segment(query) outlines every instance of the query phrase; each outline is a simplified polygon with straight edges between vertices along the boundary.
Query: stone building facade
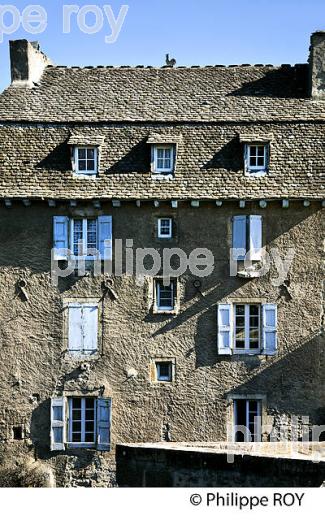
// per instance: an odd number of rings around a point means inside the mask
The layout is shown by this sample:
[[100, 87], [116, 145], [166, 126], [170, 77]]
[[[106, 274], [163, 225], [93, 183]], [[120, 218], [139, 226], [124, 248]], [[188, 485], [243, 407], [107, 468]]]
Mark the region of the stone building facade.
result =
[[[12, 83], [0, 96], [0, 281], [1, 372], [0, 387], [0, 473], [35, 474], [36, 485], [77, 486], [115, 486], [115, 448], [117, 443], [263, 441], [323, 439], [321, 426], [325, 424], [324, 297], [323, 278], [325, 125], [325, 32], [312, 34], [309, 63], [292, 66], [246, 65], [223, 67], [62, 67], [53, 65], [36, 44], [21, 40], [10, 43]], [[147, 249], [162, 252], [177, 247], [188, 256], [199, 248], [209, 251], [214, 264], [204, 277], [199, 268], [177, 273], [177, 254], [171, 259], [172, 279], [163, 281], [161, 272], [136, 276], [130, 269], [130, 256]], [[68, 266], [85, 252], [77, 249], [77, 240], [99, 251], [101, 273], [94, 272], [94, 260], [88, 254], [83, 274]], [[153, 265], [148, 255], [142, 262], [148, 270]], [[67, 276], [54, 277], [58, 270]], [[112, 272], [103, 272], [104, 263]]]

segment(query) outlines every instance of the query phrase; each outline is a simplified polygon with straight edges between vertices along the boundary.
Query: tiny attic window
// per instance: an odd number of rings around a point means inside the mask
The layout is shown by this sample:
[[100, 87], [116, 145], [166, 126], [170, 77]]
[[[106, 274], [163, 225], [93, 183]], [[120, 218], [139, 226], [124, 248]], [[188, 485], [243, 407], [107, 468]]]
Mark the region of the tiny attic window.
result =
[[71, 151], [71, 155], [72, 169], [75, 175], [80, 176], [87, 176], [91, 178], [96, 177], [99, 172], [101, 150], [105, 140], [104, 136], [92, 135], [71, 135], [68, 141]]
[[75, 170], [77, 174], [96, 175], [98, 172], [98, 151], [97, 147], [83, 146], [75, 146]]

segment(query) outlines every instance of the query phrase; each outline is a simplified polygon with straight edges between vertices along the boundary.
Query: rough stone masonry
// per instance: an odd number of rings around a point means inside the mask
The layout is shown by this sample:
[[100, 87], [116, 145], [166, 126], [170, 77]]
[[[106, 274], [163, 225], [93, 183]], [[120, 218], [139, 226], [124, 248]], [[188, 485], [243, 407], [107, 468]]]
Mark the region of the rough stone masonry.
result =
[[[235, 428], [243, 424], [251, 433], [254, 423], [260, 426], [251, 439], [263, 442], [282, 440], [285, 431], [289, 441], [311, 440], [315, 428], [319, 427], [319, 442], [324, 441], [325, 408], [324, 293], [325, 51], [325, 32], [312, 34], [309, 63], [290, 66], [252, 65], [197, 67], [65, 67], [53, 65], [35, 42], [10, 41], [12, 84], [0, 95], [0, 369], [0, 486], [115, 486], [115, 446], [122, 443], [185, 442], [189, 443], [239, 441]], [[186, 271], [163, 294], [158, 277], [145, 276], [141, 281], [127, 274], [94, 276], [90, 259], [84, 276], [73, 273], [54, 286], [51, 279], [51, 253], [61, 231], [61, 242], [72, 250], [77, 238], [96, 244], [102, 233], [113, 240], [122, 239], [125, 254], [126, 240], [133, 240], [133, 248], [180, 248], [188, 254], [195, 248], [208, 248], [214, 255], [214, 273], [202, 280]], [[240, 268], [237, 276], [229, 277], [230, 250], [237, 236], [234, 222], [247, 222], [240, 230], [254, 242], [249, 216], [258, 216], [260, 248], [268, 252], [275, 248], [282, 259], [290, 247], [295, 253], [284, 283], [274, 286], [275, 265], [263, 277], [254, 276], [255, 262], [250, 269]], [[160, 219], [171, 222], [171, 235], [166, 239], [159, 233]], [[98, 222], [112, 223], [106, 235]], [[83, 345], [92, 345], [92, 350], [79, 350], [78, 337]], [[258, 161], [263, 162], [264, 171], [258, 171]], [[158, 170], [162, 163], [168, 173]]]

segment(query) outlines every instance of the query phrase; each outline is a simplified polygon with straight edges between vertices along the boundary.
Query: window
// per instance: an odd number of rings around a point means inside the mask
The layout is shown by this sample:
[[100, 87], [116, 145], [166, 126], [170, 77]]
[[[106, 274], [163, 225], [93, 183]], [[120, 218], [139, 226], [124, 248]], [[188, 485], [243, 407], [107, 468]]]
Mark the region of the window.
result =
[[98, 336], [98, 304], [84, 303], [68, 303], [68, 350], [71, 355], [91, 355], [97, 352]]
[[87, 396], [71, 396], [69, 397], [57, 397], [51, 399], [51, 450], [64, 450], [68, 447], [77, 448], [95, 448], [99, 450], [110, 450], [111, 410], [111, 398]]
[[240, 304], [235, 304], [235, 320], [234, 327], [235, 331], [234, 346], [235, 351], [257, 351], [260, 347], [260, 305], [248, 304], [244, 305]]
[[85, 257], [90, 259], [93, 258], [94, 254], [88, 254], [97, 251], [97, 245], [98, 243], [97, 238], [98, 234], [97, 229], [97, 219], [71, 219], [71, 250], [73, 251], [73, 255], [77, 257]]
[[256, 354], [275, 355], [277, 350], [277, 306], [273, 304], [241, 303], [233, 304], [218, 304], [218, 352], [220, 355], [243, 354]]
[[258, 261], [262, 259], [262, 217], [258, 215], [248, 215], [250, 216], [241, 215], [233, 217], [233, 235], [232, 239], [233, 257], [236, 260], [245, 260], [247, 254], [247, 260]]
[[161, 312], [168, 311], [174, 311], [175, 309], [176, 285], [176, 281], [170, 281], [169, 285], [164, 285], [163, 280], [155, 280], [155, 295], [156, 309], [158, 312], [163, 311]]
[[93, 444], [95, 443], [96, 423], [96, 410], [95, 406], [96, 400], [93, 398], [86, 398], [74, 397], [69, 399], [69, 443], [82, 443]]
[[172, 173], [174, 166], [174, 156], [173, 158], [174, 151], [174, 147], [170, 145], [165, 145], [161, 146], [154, 146], [154, 173]]
[[97, 174], [97, 160], [98, 152], [97, 148], [93, 147], [75, 147], [75, 161], [76, 173], [81, 174]]
[[268, 145], [264, 144], [247, 144], [245, 147], [245, 154], [246, 158], [245, 162], [246, 166], [246, 173], [266, 173], [268, 166]]
[[160, 382], [172, 382], [173, 376], [173, 369], [172, 362], [170, 361], [158, 361], [155, 363], [156, 367], [156, 380]]
[[68, 260], [70, 254], [77, 258], [82, 258], [90, 260], [94, 260], [96, 256], [96, 252], [99, 252], [101, 260], [112, 260], [112, 217], [107, 215], [103, 215], [96, 218], [79, 218], [71, 219], [65, 216], [57, 216], [53, 217], [53, 236], [54, 238], [53, 251], [54, 260]]
[[159, 218], [158, 221], [158, 238], [172, 238], [172, 218]]
[[248, 399], [236, 399], [233, 401], [234, 411], [234, 442], [261, 442], [261, 414], [262, 404], [260, 400]]

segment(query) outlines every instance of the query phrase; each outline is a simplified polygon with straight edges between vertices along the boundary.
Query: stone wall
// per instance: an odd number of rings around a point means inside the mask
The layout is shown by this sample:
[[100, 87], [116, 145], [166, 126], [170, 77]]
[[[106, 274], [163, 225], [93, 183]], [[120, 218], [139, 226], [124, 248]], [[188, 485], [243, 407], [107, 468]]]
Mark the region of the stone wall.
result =
[[[29, 208], [16, 201], [10, 210], [0, 206], [0, 331], [0, 359], [1, 369], [0, 392], [0, 456], [3, 466], [22, 458], [37, 460], [46, 470], [51, 469], [57, 486], [115, 486], [115, 444], [129, 442], [157, 442], [163, 440], [167, 427], [173, 442], [226, 441], [230, 394], [265, 394], [268, 420], [280, 433], [281, 425], [289, 424], [292, 416], [309, 417], [309, 425], [325, 424], [324, 390], [325, 374], [324, 365], [322, 264], [324, 221], [319, 201], [305, 208], [301, 202], [292, 202], [289, 209], [282, 209], [280, 202], [270, 202], [265, 210], [253, 202], [240, 210], [237, 203], [227, 202], [220, 209], [208, 201], [195, 209], [185, 202], [175, 209], [165, 202], [156, 209], [150, 201], [137, 208], [134, 203], [124, 203], [121, 208], [112, 208], [111, 203], [103, 203], [100, 211], [84, 202], [73, 209], [66, 203], [58, 203], [56, 208], [49, 208], [46, 202], [33, 202]], [[156, 217], [169, 215], [175, 218], [177, 232], [169, 247], [181, 247], [188, 255], [195, 247], [208, 247], [216, 257], [214, 273], [202, 281], [201, 293], [192, 285], [195, 278], [189, 272], [180, 277], [180, 313], [176, 316], [152, 315], [149, 297], [150, 279], [141, 284], [131, 276], [112, 277], [118, 300], [106, 296], [103, 300], [101, 331], [103, 339], [101, 353], [90, 361], [86, 370], [81, 370], [80, 363], [64, 353], [64, 338], [62, 304], [64, 297], [101, 298], [103, 277], [71, 277], [60, 280], [58, 287], [52, 286], [50, 276], [50, 259], [52, 243], [52, 219], [53, 215], [90, 216], [101, 213], [113, 215], [113, 239], [134, 239], [134, 247], [162, 247], [154, 233]], [[112, 398], [112, 452], [104, 453], [82, 449], [53, 452], [49, 450], [50, 399], [55, 391], [94, 390], [100, 387]], [[278, 356], [218, 356], [216, 341], [216, 304], [233, 298], [259, 298], [279, 304]], [[283, 257], [289, 247], [295, 247], [295, 256], [286, 284], [277, 287], [271, 281], [277, 277], [274, 267], [264, 278], [249, 280], [229, 277], [229, 249], [231, 242], [231, 216], [241, 214], [263, 214], [266, 248], [278, 247]], [[176, 381], [172, 384], [153, 384], [150, 380], [151, 359], [162, 356], [176, 358]], [[24, 440], [13, 440], [13, 427], [22, 426]], [[21, 294], [19, 283], [25, 279], [27, 299]], [[135, 369], [137, 377], [127, 378], [129, 369]]]

